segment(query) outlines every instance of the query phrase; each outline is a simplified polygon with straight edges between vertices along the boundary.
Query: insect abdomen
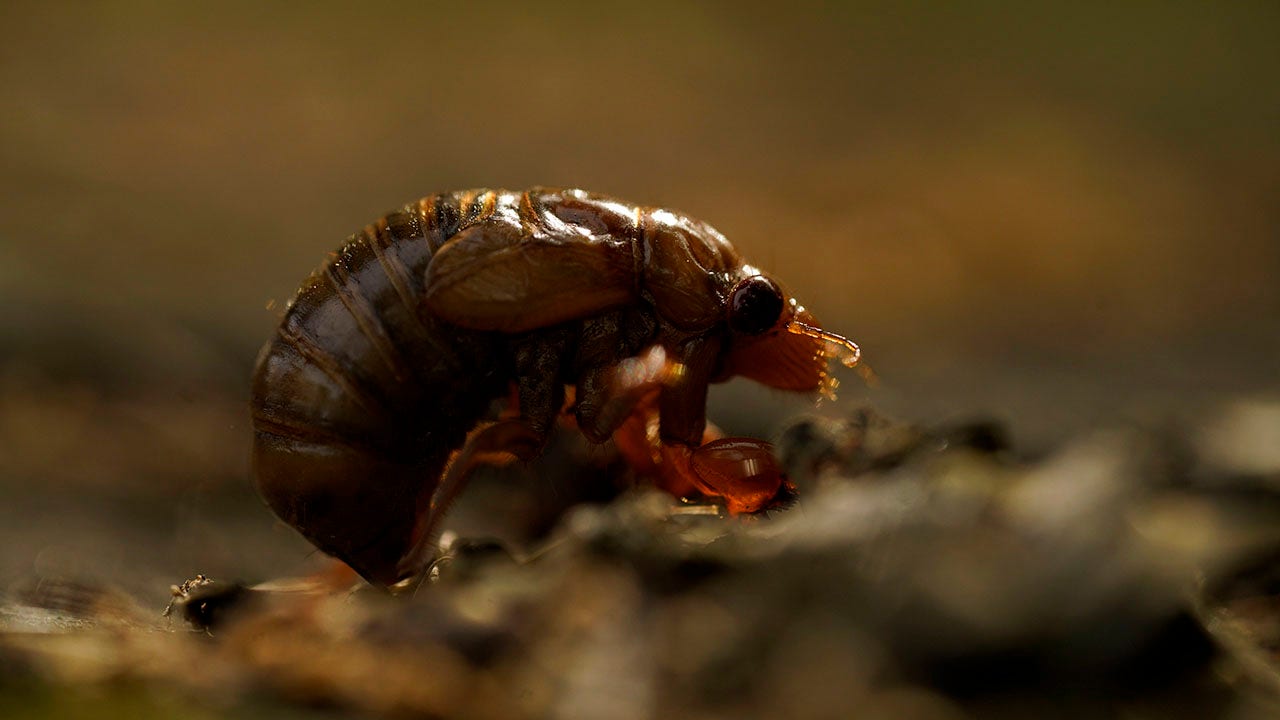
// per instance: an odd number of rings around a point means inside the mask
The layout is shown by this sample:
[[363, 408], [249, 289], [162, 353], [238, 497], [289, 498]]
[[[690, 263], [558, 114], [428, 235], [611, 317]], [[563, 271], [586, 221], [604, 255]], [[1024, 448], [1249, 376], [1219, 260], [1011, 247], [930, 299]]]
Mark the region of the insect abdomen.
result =
[[451, 453], [507, 385], [507, 373], [496, 363], [498, 337], [443, 324], [423, 311], [423, 280], [432, 256], [468, 216], [478, 211], [475, 193], [429, 197], [386, 216], [355, 235], [304, 284], [258, 362], [253, 385], [254, 437], [253, 470], [260, 492], [274, 511], [321, 549], [340, 558], [370, 579], [386, 585], [398, 580], [393, 562], [411, 545], [414, 527]]

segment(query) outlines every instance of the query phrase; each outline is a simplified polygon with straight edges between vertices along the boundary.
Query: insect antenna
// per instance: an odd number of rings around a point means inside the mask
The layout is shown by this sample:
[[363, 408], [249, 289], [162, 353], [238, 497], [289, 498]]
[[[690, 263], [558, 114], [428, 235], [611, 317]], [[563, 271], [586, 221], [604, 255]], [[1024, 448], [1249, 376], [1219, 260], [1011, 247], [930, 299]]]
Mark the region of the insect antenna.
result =
[[855, 342], [841, 335], [792, 319], [786, 326], [786, 331], [824, 341], [824, 355], [829, 358], [837, 358], [846, 368], [855, 369], [862, 378], [870, 387], [878, 386], [878, 378], [872, 369], [862, 362], [862, 356], [860, 348]]

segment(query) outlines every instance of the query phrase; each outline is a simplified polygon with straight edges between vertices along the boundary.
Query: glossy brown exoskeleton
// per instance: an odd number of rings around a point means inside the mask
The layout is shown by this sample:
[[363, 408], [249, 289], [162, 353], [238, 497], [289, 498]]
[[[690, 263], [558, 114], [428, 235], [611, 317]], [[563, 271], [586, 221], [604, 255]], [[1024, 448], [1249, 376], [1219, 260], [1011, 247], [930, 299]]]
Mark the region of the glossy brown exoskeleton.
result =
[[[566, 386], [574, 387], [576, 425], [594, 443], [617, 436], [620, 449], [657, 469], [660, 484], [679, 494], [696, 493], [721, 498], [731, 512], [755, 512], [769, 507], [789, 490], [765, 442], [732, 438], [703, 445], [708, 384], [740, 375], [783, 390], [812, 391], [830, 387], [826, 359], [838, 355], [850, 366], [857, 362], [856, 345], [818, 328], [815, 320], [774, 280], [746, 263], [717, 230], [674, 211], [627, 204], [585, 191], [538, 188], [523, 192], [473, 190], [431, 196], [393, 212], [355, 235], [303, 285], [259, 359], [253, 385], [254, 429], [253, 470], [259, 490], [274, 511], [323, 551], [342, 559], [374, 584], [391, 585], [422, 573], [443, 514], [474, 464], [495, 452], [534, 457], [564, 407]], [[484, 423], [492, 402], [514, 392], [518, 418]], [[636, 412], [657, 412], [657, 440], [647, 441]]]

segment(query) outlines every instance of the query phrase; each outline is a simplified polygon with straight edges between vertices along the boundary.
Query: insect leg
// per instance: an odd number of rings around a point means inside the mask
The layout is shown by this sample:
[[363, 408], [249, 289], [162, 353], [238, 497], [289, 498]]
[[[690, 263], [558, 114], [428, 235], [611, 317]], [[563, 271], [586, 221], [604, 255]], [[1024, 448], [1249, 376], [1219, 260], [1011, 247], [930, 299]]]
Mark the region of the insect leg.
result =
[[652, 324], [646, 318], [621, 312], [614, 312], [583, 321], [570, 370], [571, 375], [575, 380], [575, 415], [579, 428], [590, 441], [603, 443], [626, 418], [634, 405], [667, 366], [661, 348], [651, 348], [644, 353], [636, 354], [645, 345], [641, 342], [651, 331]]
[[[672, 360], [662, 345], [654, 345], [638, 356], [624, 359], [610, 366], [592, 368], [578, 381], [578, 424], [588, 436], [601, 441], [611, 433], [615, 444], [620, 453], [637, 473], [654, 478], [658, 486], [679, 497], [698, 494], [719, 495], [711, 487], [701, 482], [693, 464], [692, 445], [678, 442], [668, 443], [659, 440], [659, 404], [662, 394], [688, 381], [688, 366]], [[699, 441], [714, 439], [704, 432]]]
[[514, 459], [521, 459], [520, 450], [531, 447], [539, 447], [541, 440], [523, 419], [512, 419], [483, 424], [472, 431], [461, 449], [454, 453], [427, 509], [420, 515], [414, 531], [414, 543], [411, 550], [404, 555], [397, 568], [402, 580], [392, 590], [414, 587], [420, 582], [434, 555], [442, 529], [441, 522], [476, 468], [482, 465], [502, 465]]
[[695, 446], [701, 442], [706, 425], [706, 404], [709, 384], [715, 368], [721, 345], [720, 339], [715, 337], [697, 337], [684, 343], [674, 352], [672, 378], [663, 387], [659, 397], [660, 435], [663, 445], [676, 444]]
[[621, 455], [637, 474], [651, 479], [656, 486], [677, 497], [683, 498], [705, 494], [704, 489], [692, 482], [687, 475], [672, 471], [673, 465], [663, 462], [662, 448], [658, 435], [657, 392], [653, 392], [638, 403], [633, 411], [613, 433], [614, 443]]
[[722, 497], [728, 510], [733, 514], [751, 513], [785, 504], [794, 496], [794, 490], [775, 458], [772, 445], [764, 441], [750, 438], [726, 438], [704, 444], [693, 451], [691, 459], [693, 470], [704, 484], [713, 488]]
[[695, 448], [680, 444], [660, 444], [659, 449], [662, 486], [676, 494], [683, 494], [672, 488], [690, 487], [707, 496], [721, 498], [730, 514], [754, 513], [787, 505], [794, 497], [794, 488], [779, 467], [769, 443], [751, 438], [724, 438]]
[[699, 338], [680, 346], [683, 366], [675, 381], [664, 386], [659, 397], [661, 470], [667, 487], [691, 486], [710, 496], [722, 497], [728, 510], [734, 514], [756, 512], [776, 503], [787, 484], [768, 443], [748, 438], [727, 438], [703, 444], [707, 426], [705, 411], [708, 383], [713, 374], [721, 343], [716, 339]]
[[[658, 426], [659, 420], [657, 406], [658, 392], [654, 391], [644, 397], [637, 403], [632, 412], [614, 432], [612, 438], [619, 452], [634, 471], [643, 476], [653, 478], [655, 485], [678, 497], [686, 497], [706, 493], [705, 489], [694, 484], [686, 476], [663, 465]], [[725, 437], [719, 428], [708, 422], [702, 438], [702, 445], [695, 449], [691, 457], [696, 473], [703, 475], [697, 468], [696, 458], [707, 445]]]
[[461, 449], [452, 456], [426, 511], [422, 513], [415, 528], [413, 549], [400, 561], [399, 569], [409, 586], [418, 583], [433, 557], [441, 530], [441, 522], [477, 467], [484, 465], [502, 465], [514, 459], [531, 460], [541, 451], [564, 402], [563, 361], [571, 333], [566, 327], [531, 334], [517, 341], [514, 348], [519, 416], [479, 426], [470, 433]]
[[509, 450], [524, 460], [530, 460], [542, 450], [551, 429], [564, 406], [565, 395], [564, 366], [566, 352], [572, 334], [570, 328], [560, 327], [531, 335], [518, 341], [514, 349], [516, 369], [516, 381], [520, 420], [526, 423], [536, 444], [526, 447], [513, 447]]
[[643, 407], [645, 416], [655, 413], [657, 396], [664, 384], [671, 381], [675, 366], [670, 362], [662, 346], [654, 346], [640, 355], [621, 360], [614, 364], [592, 367], [584, 371], [578, 380], [576, 414], [579, 427], [592, 442], [603, 442]]

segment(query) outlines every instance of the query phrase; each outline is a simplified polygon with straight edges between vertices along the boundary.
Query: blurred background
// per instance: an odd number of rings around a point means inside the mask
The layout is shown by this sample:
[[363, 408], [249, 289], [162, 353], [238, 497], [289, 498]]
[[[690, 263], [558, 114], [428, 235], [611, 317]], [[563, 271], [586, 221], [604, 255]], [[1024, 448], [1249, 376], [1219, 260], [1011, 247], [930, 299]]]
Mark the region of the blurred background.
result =
[[[1280, 7], [1273, 3], [1127, 3], [1123, 8], [1073, 3], [666, 3], [400, 3], [220, 4], [214, 9], [165, 2], [47, 3], [6, 1], [0, 11], [0, 388], [0, 584], [33, 572], [108, 578], [163, 606], [168, 584], [197, 572], [254, 580], [299, 567], [310, 549], [260, 506], [247, 480], [247, 385], [254, 357], [300, 280], [350, 233], [394, 207], [435, 191], [471, 187], [579, 186], [639, 203], [674, 207], [718, 226], [749, 259], [785, 279], [829, 327], [857, 339], [883, 384], [870, 390], [849, 373], [840, 400], [817, 411], [837, 415], [864, 401], [921, 423], [984, 415], [1009, 423], [1017, 446], [1032, 455], [1092, 426], [1192, 418], [1234, 398], [1274, 396], [1280, 347]], [[814, 409], [811, 401], [732, 383], [715, 394], [710, 415], [730, 432], [768, 436], [789, 415]]]

